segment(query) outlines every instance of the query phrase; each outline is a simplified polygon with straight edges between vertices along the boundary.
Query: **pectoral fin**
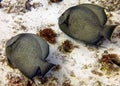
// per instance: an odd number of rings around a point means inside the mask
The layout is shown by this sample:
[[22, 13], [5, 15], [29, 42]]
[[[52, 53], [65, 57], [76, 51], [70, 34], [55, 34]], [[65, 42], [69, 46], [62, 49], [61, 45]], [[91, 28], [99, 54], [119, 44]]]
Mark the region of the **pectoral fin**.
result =
[[61, 24], [65, 22], [67, 22], [68, 18], [70, 14], [70, 10], [66, 10], [68, 11], [64, 11], [66, 12], [61, 15], [63, 16], [60, 16], [59, 20], [59, 24]]

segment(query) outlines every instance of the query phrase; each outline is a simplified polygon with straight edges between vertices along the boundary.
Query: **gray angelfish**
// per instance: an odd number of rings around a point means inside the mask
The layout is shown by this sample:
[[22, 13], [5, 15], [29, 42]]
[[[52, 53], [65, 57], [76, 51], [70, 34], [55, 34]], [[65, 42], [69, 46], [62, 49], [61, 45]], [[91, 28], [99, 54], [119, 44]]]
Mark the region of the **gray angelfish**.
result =
[[[103, 8], [100, 7], [95, 5], [89, 4], [83, 4], [75, 6], [74, 6], [67, 9], [59, 18], [59, 26], [62, 31], [69, 36], [77, 40], [82, 41], [86, 43], [93, 44], [97, 44], [103, 37], [105, 38], [109, 38], [107, 39], [111, 38], [111, 36], [116, 26], [117, 25], [104, 25], [106, 22], [107, 17], [105, 13], [104, 11], [103, 13]], [[97, 10], [100, 9], [99, 11]]]
[[39, 75], [40, 76], [44, 77], [44, 76], [54, 65], [50, 63], [49, 63], [44, 59], [48, 56], [49, 50], [49, 46], [46, 41], [42, 39], [43, 38], [37, 36], [33, 34], [27, 33], [23, 33], [25, 34], [20, 34], [14, 37], [7, 41], [6, 46], [6, 54], [8, 61], [9, 64], [13, 66], [18, 68], [24, 75], [30, 79], [33, 79], [34, 77]]

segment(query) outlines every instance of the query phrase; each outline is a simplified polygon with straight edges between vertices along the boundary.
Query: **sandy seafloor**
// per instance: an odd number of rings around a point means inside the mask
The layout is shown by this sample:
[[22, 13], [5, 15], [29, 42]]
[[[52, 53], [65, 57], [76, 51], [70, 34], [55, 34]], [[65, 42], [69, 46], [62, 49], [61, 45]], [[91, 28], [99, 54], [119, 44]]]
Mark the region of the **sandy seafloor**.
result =
[[[120, 37], [118, 34], [117, 37], [112, 38], [112, 41], [105, 40], [100, 46], [101, 47], [95, 48], [94, 46], [90, 46], [85, 44], [81, 42], [78, 42], [69, 37], [62, 32], [59, 28], [58, 23], [58, 19], [61, 14], [68, 8], [79, 4], [86, 3], [94, 3], [104, 7], [106, 11], [108, 17], [108, 21], [107, 24], [117, 24], [118, 26], [115, 33], [116, 33], [120, 30], [119, 26], [120, 22], [120, 1], [118, 0], [63, 0], [62, 2], [58, 3], [49, 3], [49, 0], [31, 0], [30, 4], [35, 4], [35, 8], [31, 7], [31, 10], [26, 11], [24, 12], [20, 12], [20, 7], [22, 10], [22, 6], [17, 8], [18, 4], [17, 1], [21, 1], [22, 3], [22, 0], [4, 0], [0, 3], [2, 3], [2, 8], [0, 8], [0, 86], [27, 86], [28, 80], [29, 79], [25, 78], [23, 74], [21, 74], [19, 70], [11, 68], [7, 63], [6, 57], [5, 54], [5, 44], [7, 40], [16, 35], [20, 33], [34, 33], [34, 34], [38, 33], [40, 29], [51, 28], [57, 33], [56, 41], [58, 41], [54, 44], [49, 44], [50, 46], [50, 53], [47, 59], [50, 63], [53, 63], [57, 65], [60, 65], [60, 69], [56, 71], [49, 71], [49, 73], [45, 76], [49, 77], [48, 81], [44, 84], [38, 86], [120, 86], [120, 71], [113, 71], [108, 74], [104, 71], [100, 70], [101, 66], [101, 65], [98, 61], [98, 59], [102, 58], [102, 55], [105, 51], [116, 54], [120, 57]], [[58, 47], [60, 46], [62, 42], [66, 40], [66, 39], [72, 41], [73, 44], [79, 46], [79, 48], [74, 48], [71, 53], [65, 53], [59, 52]], [[92, 71], [96, 71], [99, 73], [97, 74]]]

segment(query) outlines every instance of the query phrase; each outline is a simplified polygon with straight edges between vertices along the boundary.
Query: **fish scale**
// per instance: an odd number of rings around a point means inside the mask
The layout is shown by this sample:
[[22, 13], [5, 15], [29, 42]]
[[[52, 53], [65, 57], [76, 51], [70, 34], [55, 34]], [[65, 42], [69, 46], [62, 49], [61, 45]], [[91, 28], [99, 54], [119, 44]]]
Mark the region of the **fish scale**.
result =
[[104, 25], [106, 23], [107, 19], [107, 17], [104, 11], [104, 8], [93, 4], [81, 4], [80, 7], [81, 5], [86, 7], [95, 13], [99, 20], [101, 25]]

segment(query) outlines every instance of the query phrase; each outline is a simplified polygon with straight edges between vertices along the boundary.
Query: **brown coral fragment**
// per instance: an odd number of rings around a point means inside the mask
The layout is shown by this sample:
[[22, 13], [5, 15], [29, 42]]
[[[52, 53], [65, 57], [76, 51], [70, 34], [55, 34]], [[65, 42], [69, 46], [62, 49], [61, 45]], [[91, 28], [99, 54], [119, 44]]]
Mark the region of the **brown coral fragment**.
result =
[[11, 3], [11, 0], [7, 1], [8, 2], [4, 1], [2, 3], [2, 7], [6, 8], [4, 10], [8, 13], [21, 13], [22, 11], [22, 13], [26, 12], [26, 8], [27, 10], [29, 9], [25, 7], [28, 7], [28, 5], [30, 1], [28, 0], [15, 0], [16, 2], [15, 3]]
[[72, 77], [76, 77], [76, 76], [73, 71], [71, 71], [70, 76]]
[[61, 67], [60, 65], [56, 65], [52, 70], [53, 71], [57, 71], [62, 68]]
[[27, 85], [28, 86], [32, 86], [33, 84], [34, 83], [28, 80]]
[[116, 30], [118, 31], [115, 33], [113, 33], [112, 38], [119, 38], [120, 40], [120, 30]]
[[56, 3], [63, 1], [64, 0], [50, 0], [51, 2]]
[[1, 3], [0, 4], [0, 8], [2, 8], [3, 7]]
[[[50, 76], [49, 77], [45, 77], [43, 78], [42, 83], [43, 85], [42, 86], [58, 86], [54, 84], [57, 83], [58, 79], [56, 77]], [[41, 85], [40, 86], [41, 86]]]
[[112, 11], [116, 11], [120, 9], [120, 4], [119, 6], [120, 0], [102, 0], [98, 3], [102, 6], [105, 7], [106, 11], [111, 12]]
[[58, 35], [50, 28], [47, 28], [43, 30], [40, 30], [39, 35], [40, 33], [40, 36], [46, 39], [49, 43], [54, 44], [56, 41], [55, 37]]
[[100, 58], [100, 62], [111, 63], [112, 63], [112, 59], [113, 61], [116, 57], [117, 59], [117, 54], [106, 54], [108, 55], [103, 55], [101, 59]]
[[64, 52], [62, 53], [66, 53], [69, 52], [67, 53], [73, 52], [71, 51], [75, 48], [78, 48], [78, 46], [73, 45], [71, 41], [67, 40], [66, 40], [62, 43], [63, 44], [58, 47], [59, 51]]
[[13, 86], [21, 86], [25, 84], [26, 83], [22, 83], [24, 82], [24, 78], [23, 78], [19, 76], [11, 74], [13, 73], [8, 73], [7, 76], [6, 76], [9, 81], [8, 80], [9, 86], [15, 85]]
[[114, 72], [118, 72], [120, 69], [120, 59], [117, 54], [104, 54], [106, 55], [102, 55], [102, 57], [99, 61], [101, 64], [101, 69], [102, 71], [106, 71], [107, 74], [110, 74]]
[[95, 70], [92, 70], [91, 72], [96, 75], [100, 76], [104, 76], [103, 75], [102, 73]]
[[63, 82], [63, 86], [72, 86], [71, 83], [71, 81], [70, 80], [66, 80]]

